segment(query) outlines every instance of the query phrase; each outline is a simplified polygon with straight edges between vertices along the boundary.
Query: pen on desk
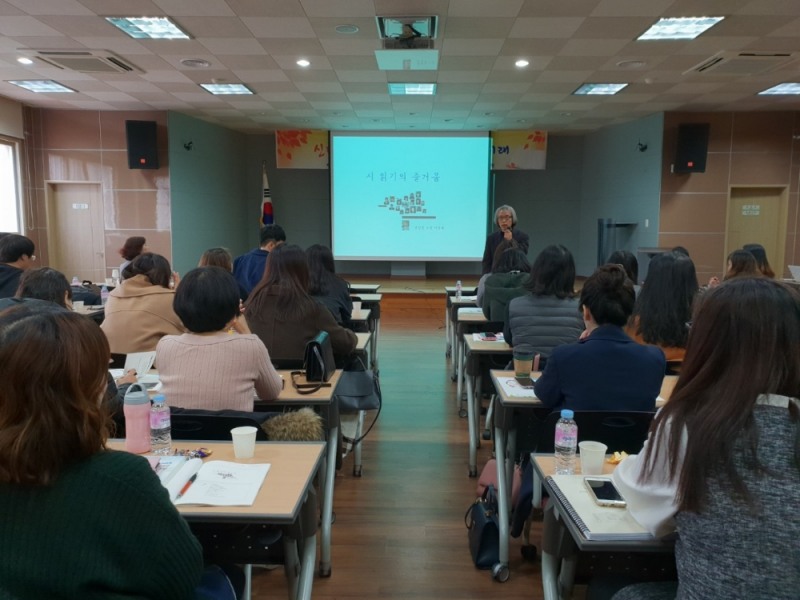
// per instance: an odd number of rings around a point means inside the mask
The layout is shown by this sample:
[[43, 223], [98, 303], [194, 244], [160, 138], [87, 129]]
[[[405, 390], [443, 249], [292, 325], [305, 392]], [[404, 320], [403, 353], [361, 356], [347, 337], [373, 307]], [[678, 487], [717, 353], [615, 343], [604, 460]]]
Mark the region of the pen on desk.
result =
[[197, 474], [195, 473], [186, 483], [181, 490], [177, 496], [176, 499], [180, 499], [188, 490], [189, 488], [196, 479], [197, 478]]

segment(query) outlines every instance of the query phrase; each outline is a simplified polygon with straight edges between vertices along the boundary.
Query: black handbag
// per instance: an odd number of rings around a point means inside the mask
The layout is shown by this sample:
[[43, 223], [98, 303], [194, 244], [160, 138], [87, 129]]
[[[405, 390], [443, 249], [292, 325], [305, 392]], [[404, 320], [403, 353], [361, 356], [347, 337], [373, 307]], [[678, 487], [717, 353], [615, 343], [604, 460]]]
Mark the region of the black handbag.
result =
[[[291, 374], [293, 387], [301, 394], [311, 394], [322, 388], [331, 386], [327, 382], [333, 374], [336, 368], [329, 334], [325, 331], [320, 331], [317, 335], [306, 343], [304, 355], [304, 371], [292, 371]], [[297, 383], [297, 376], [305, 375], [306, 381], [315, 383]]]
[[336, 387], [335, 394], [339, 404], [340, 413], [356, 413], [362, 410], [373, 410], [380, 409], [382, 402], [380, 386], [378, 378], [373, 371], [367, 368], [359, 356], [354, 368], [343, 371]]
[[468, 529], [468, 536], [470, 552], [476, 568], [481, 569], [490, 569], [499, 562], [499, 531], [498, 502], [495, 488], [493, 484], [488, 484], [481, 497], [477, 498], [467, 511], [465, 515], [465, 523]]

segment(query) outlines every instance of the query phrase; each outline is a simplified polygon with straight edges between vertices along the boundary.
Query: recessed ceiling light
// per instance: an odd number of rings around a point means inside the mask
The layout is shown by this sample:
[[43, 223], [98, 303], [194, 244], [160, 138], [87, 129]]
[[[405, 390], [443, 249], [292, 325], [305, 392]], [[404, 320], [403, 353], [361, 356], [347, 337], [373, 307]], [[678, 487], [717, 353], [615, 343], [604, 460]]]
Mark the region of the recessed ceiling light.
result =
[[253, 91], [243, 84], [228, 84], [213, 83], [209, 84], [200, 84], [203, 88], [214, 95], [252, 95]]
[[296, 61], [297, 66], [304, 67], [304, 68], [310, 66], [310, 61], [306, 59], [300, 59]]
[[655, 23], [645, 32], [636, 39], [640, 40], [666, 40], [693, 39], [724, 19], [724, 17], [680, 17], [678, 18], [664, 18], [660, 19]]
[[758, 95], [800, 95], [800, 83], [781, 83], [758, 93]]
[[194, 68], [207, 68], [211, 66], [211, 63], [204, 59], [189, 58], [180, 60], [181, 64], [187, 67]]
[[345, 24], [343, 25], [339, 25], [335, 27], [335, 32], [343, 34], [356, 34], [359, 30], [358, 26], [351, 24]]
[[67, 87], [53, 80], [14, 80], [8, 82], [35, 93], [74, 93], [76, 90]]
[[573, 95], [614, 95], [629, 85], [626, 83], [588, 83], [581, 86], [573, 92]]
[[529, 61], [524, 59], [520, 59], [515, 62], [515, 66], [519, 68], [523, 68], [528, 66], [529, 65]]
[[189, 34], [184, 31], [168, 17], [106, 17], [106, 20], [133, 38], [140, 39], [190, 39]]
[[572, 113], [570, 112], [561, 112], [560, 115], [561, 116], [567, 117], [572, 115]]
[[29, 58], [25, 57], [21, 57], [17, 59], [17, 63], [18, 62], [24, 65], [29, 65], [33, 64], [33, 60]]
[[520, 123], [525, 123], [528, 121], [525, 119], [518, 119], [517, 122]]
[[436, 92], [436, 84], [432, 83], [388, 83], [388, 90], [390, 95], [434, 95]]

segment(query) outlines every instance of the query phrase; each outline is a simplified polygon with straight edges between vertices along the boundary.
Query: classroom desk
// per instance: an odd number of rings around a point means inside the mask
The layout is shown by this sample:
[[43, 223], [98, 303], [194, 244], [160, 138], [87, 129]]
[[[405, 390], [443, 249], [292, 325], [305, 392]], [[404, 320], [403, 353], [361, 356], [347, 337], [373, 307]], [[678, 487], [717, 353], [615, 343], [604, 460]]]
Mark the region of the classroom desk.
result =
[[351, 293], [351, 296], [355, 296], [361, 300], [362, 304], [362, 309], [370, 309], [370, 318], [368, 319], [369, 329], [373, 334], [370, 340], [371, 347], [370, 352], [372, 363], [372, 368], [377, 372], [379, 371], [378, 358], [378, 349], [377, 345], [380, 329], [380, 303], [383, 295], [379, 293], [361, 293], [355, 294]]
[[[479, 414], [481, 390], [481, 374], [471, 374], [465, 373], [467, 402], [467, 410], [469, 437], [469, 477], [477, 477], [477, 449], [479, 445]], [[512, 357], [512, 348], [505, 341], [487, 341], [475, 340], [472, 332], [463, 335], [464, 343], [464, 361], [465, 365], [471, 356], [489, 355], [496, 356], [507, 356], [510, 361]]]
[[[544, 600], [570, 599], [575, 576], [578, 555], [580, 551], [655, 553], [663, 553], [670, 554], [674, 552], [674, 541], [665, 541], [657, 539], [646, 540], [608, 541], [589, 540], [585, 538], [565, 507], [550, 487], [545, 478], [555, 472], [555, 460], [553, 454], [532, 454], [531, 458], [535, 477], [542, 481], [550, 496], [543, 523], [542, 565], [541, 569]], [[603, 475], [610, 475], [616, 466], [604, 462]], [[580, 473], [580, 461], [576, 461], [576, 473]], [[555, 553], [557, 548], [560, 559]]]
[[[201, 444], [213, 452], [211, 459], [248, 463], [270, 463], [270, 469], [253, 506], [220, 507], [189, 505], [178, 506], [179, 513], [188, 521], [220, 523], [271, 524], [285, 526], [285, 532], [283, 536], [286, 560], [284, 568], [289, 584], [289, 599], [311, 599], [316, 551], [316, 502], [307, 500], [313, 485], [313, 480], [324, 457], [325, 444], [321, 442], [257, 442], [254, 458], [248, 459], [235, 459], [231, 442], [205, 442]], [[181, 449], [192, 449], [198, 446], [196, 442], [175, 442], [174, 447]], [[109, 440], [108, 447], [117, 450], [124, 450], [124, 440]], [[314, 524], [313, 530], [304, 532], [304, 539], [296, 539], [301, 530], [300, 523]], [[298, 555], [302, 545], [302, 558]]]
[[[490, 375], [497, 393], [494, 408], [494, 436], [498, 486], [499, 536], [500, 540], [499, 561], [502, 566], [507, 569], [508, 559], [510, 500], [510, 485], [516, 450], [516, 430], [514, 418], [515, 411], [540, 409], [544, 412], [549, 412], [536, 397], [509, 397], [498, 382], [498, 377], [514, 377], [514, 371], [491, 370]], [[665, 376], [659, 396], [668, 401], [678, 376]], [[540, 507], [542, 483], [534, 470], [533, 495], [533, 507]], [[531, 377], [536, 380], [542, 372], [532, 372]]]
[[372, 294], [376, 293], [381, 286], [381, 284], [363, 283], [354, 283], [350, 282], [349, 286], [349, 290], [351, 295], [359, 295], [359, 293]]
[[[328, 577], [331, 573], [331, 532], [333, 509], [333, 496], [336, 471], [336, 456], [340, 425], [340, 420], [337, 402], [333, 401], [335, 390], [343, 371], [337, 369], [329, 381], [330, 385], [311, 394], [301, 395], [292, 387], [291, 370], [277, 370], [286, 383], [277, 400], [270, 402], [258, 400], [254, 403], [254, 410], [269, 411], [279, 410], [283, 408], [296, 408], [310, 406], [318, 410], [322, 418], [328, 442], [326, 455], [323, 459], [324, 485], [321, 486], [321, 532], [319, 572], [321, 576]], [[298, 383], [306, 383], [305, 378], [301, 376]]]
[[445, 298], [446, 304], [445, 329], [446, 347], [446, 357], [452, 356], [452, 350], [455, 344], [457, 313], [458, 308], [463, 307], [476, 307], [476, 297], [473, 292], [470, 294], [462, 294], [461, 299], [456, 299], [454, 294], [447, 292], [451, 287], [445, 287], [446, 294]]
[[85, 305], [79, 308], [73, 308], [73, 311], [81, 315], [86, 316], [95, 317], [98, 315], [104, 315], [104, 305]]
[[463, 358], [464, 354], [463, 350], [464, 334], [470, 331], [477, 331], [483, 323], [488, 322], [481, 309], [474, 307], [462, 307], [457, 310], [456, 340], [454, 364], [454, 375], [457, 386], [456, 401], [456, 408], [460, 409], [463, 388], [464, 362]]
[[351, 311], [351, 322], [359, 322], [368, 323], [370, 318], [371, 310], [369, 309], [361, 308], [363, 309]]

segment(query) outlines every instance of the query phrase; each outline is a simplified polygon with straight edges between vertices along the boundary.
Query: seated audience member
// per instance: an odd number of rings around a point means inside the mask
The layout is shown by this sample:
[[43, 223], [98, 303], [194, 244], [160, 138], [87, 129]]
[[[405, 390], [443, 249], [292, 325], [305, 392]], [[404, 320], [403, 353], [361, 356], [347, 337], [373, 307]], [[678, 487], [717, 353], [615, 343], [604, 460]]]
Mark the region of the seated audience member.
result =
[[[726, 263], [726, 272], [723, 278], [723, 282], [736, 277], [750, 277], [761, 276], [755, 257], [748, 251], [741, 249], [736, 250], [729, 254]], [[712, 277], [709, 281], [708, 288], [716, 287], [721, 283], [717, 277]]]
[[272, 360], [284, 364], [302, 364], [306, 342], [323, 330], [329, 334], [333, 351], [339, 363], [352, 352], [357, 344], [357, 336], [350, 330], [338, 325], [328, 309], [315, 301], [308, 293], [309, 279], [308, 265], [304, 251], [299, 246], [282, 244], [271, 250], [263, 278], [250, 295], [246, 304], [246, 317], [251, 330], [262, 340], [269, 351]]
[[169, 400], [169, 406], [213, 410], [230, 409], [252, 412], [255, 394], [262, 400], [275, 400], [282, 389], [282, 380], [272, 365], [266, 348], [261, 340], [250, 332], [246, 320], [239, 310], [240, 303], [237, 284], [231, 273], [220, 267], [199, 267], [186, 274], [175, 292], [174, 310], [189, 332], [181, 335], [166, 335], [158, 342], [156, 358], [163, 392]]
[[[201, 257], [197, 267], [213, 266], [220, 267], [232, 273], [233, 271], [233, 258], [230, 252], [227, 248], [219, 247], [207, 249]], [[240, 298], [242, 301], [246, 300], [248, 292], [237, 282], [239, 290]]]
[[493, 273], [498, 266], [501, 255], [508, 249], [517, 247], [516, 241], [512, 240], [502, 240], [496, 249], [492, 261], [491, 270], [483, 274], [479, 280], [476, 289], [476, 305], [481, 307], [485, 291], [485, 282]]
[[33, 241], [22, 235], [8, 233], [0, 237], [0, 298], [9, 298], [16, 294], [20, 279], [24, 271], [33, 268], [35, 257], [35, 247]]
[[350, 296], [349, 283], [340, 277], [336, 275], [334, 259], [331, 250], [325, 246], [317, 244], [309, 247], [306, 251], [309, 270], [309, 294], [316, 300], [329, 309], [339, 325], [349, 325], [352, 311], [352, 300]]
[[54, 269], [46, 267], [43, 268], [34, 268], [24, 271], [14, 297], [0, 299], [0, 310], [13, 306], [30, 302], [46, 302], [53, 303], [65, 309], [72, 309], [72, 289], [64, 274]]
[[0, 596], [7, 598], [135, 598], [155, 600], [193, 598], [203, 570], [202, 550], [147, 461], [138, 455], [106, 449], [110, 420], [99, 399], [105, 394], [109, 346], [98, 325], [80, 315], [50, 306], [43, 312], [27, 304], [0, 312], [0, 459]]
[[574, 260], [569, 250], [561, 245], [551, 245], [544, 249], [537, 257], [531, 269], [530, 279], [524, 286], [528, 293], [511, 300], [508, 305], [508, 317], [504, 329], [504, 339], [516, 352], [540, 356], [539, 368], [543, 368], [554, 348], [560, 345], [577, 341], [584, 327], [578, 300], [574, 292], [575, 274]]
[[633, 284], [619, 265], [603, 265], [585, 281], [579, 300], [587, 332], [579, 342], [560, 346], [554, 349], [541, 376], [535, 384], [535, 393], [543, 405], [556, 409], [634, 411], [651, 411], [655, 409], [655, 401], [659, 393], [665, 370], [664, 354], [658, 347], [636, 344], [622, 329], [633, 311], [634, 299]]
[[640, 454], [627, 457], [612, 475], [632, 515], [656, 537], [679, 531], [675, 549], [678, 582], [641, 584], [626, 588], [614, 596], [615, 600], [694, 598], [796, 599], [800, 588], [800, 556], [797, 545], [800, 529], [797, 507], [800, 502], [800, 458], [797, 445], [800, 438], [800, 356], [796, 348], [800, 333], [800, 297], [796, 292], [766, 278], [735, 278], [708, 292], [694, 317], [683, 368], [671, 398], [656, 416], [649, 437]]
[[774, 280], [775, 274], [768, 261], [765, 248], [760, 244], [745, 244], [742, 249], [750, 252], [755, 258], [759, 270], [762, 275]]
[[494, 216], [494, 223], [499, 229], [487, 236], [482, 262], [482, 274], [489, 272], [492, 266], [497, 247], [504, 241], [514, 241], [526, 257], [529, 247], [529, 235], [516, 227], [517, 223], [517, 217], [515, 209], [508, 205], [502, 205], [496, 209]]
[[233, 273], [237, 281], [248, 295], [263, 278], [268, 256], [273, 249], [286, 241], [286, 235], [282, 227], [273, 224], [262, 227], [260, 231], [260, 247], [236, 258], [233, 264]]
[[529, 280], [530, 266], [524, 253], [518, 247], [510, 247], [499, 255], [491, 275], [485, 280], [481, 306], [484, 314], [489, 321], [504, 323], [507, 315], [507, 305], [510, 300], [526, 293], [525, 286]]
[[169, 263], [163, 256], [151, 253], [142, 253], [124, 271], [125, 280], [111, 292], [105, 308], [105, 318], [101, 326], [108, 339], [112, 353], [124, 354], [155, 350], [158, 341], [165, 335], [183, 333], [185, 328], [173, 309], [174, 290], [169, 287], [172, 274]]
[[637, 297], [641, 288], [639, 284], [638, 277], [639, 269], [638, 260], [634, 254], [625, 250], [616, 250], [607, 259], [607, 264], [618, 264], [622, 266], [634, 285], [634, 289]]
[[141, 254], [148, 251], [145, 238], [140, 236], [132, 236], [126, 240], [122, 248], [120, 248], [119, 253], [123, 260], [120, 266], [120, 273], [122, 273], [129, 264], [137, 257]]
[[694, 263], [685, 255], [673, 251], [656, 255], [650, 262], [647, 276], [637, 299], [633, 315], [626, 329], [627, 334], [639, 343], [655, 345], [662, 349], [668, 362], [678, 362], [683, 359], [688, 333], [687, 323], [691, 322], [692, 307], [698, 291], [698, 286]]

